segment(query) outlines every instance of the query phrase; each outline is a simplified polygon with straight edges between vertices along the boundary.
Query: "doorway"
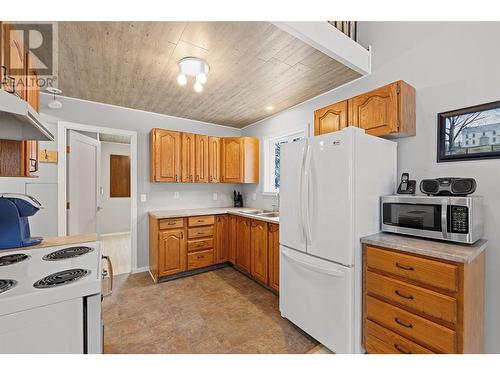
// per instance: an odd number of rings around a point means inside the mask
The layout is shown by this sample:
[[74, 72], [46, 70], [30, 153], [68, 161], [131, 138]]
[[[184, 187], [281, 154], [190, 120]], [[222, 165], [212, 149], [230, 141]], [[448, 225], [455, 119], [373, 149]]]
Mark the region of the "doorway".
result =
[[97, 233], [103, 255], [107, 255], [112, 261], [115, 274], [128, 273], [137, 270], [137, 235], [136, 230], [137, 208], [136, 192], [137, 184], [137, 133], [131, 131], [64, 122], [59, 122], [58, 137], [58, 147], [60, 158], [58, 169], [58, 235], [73, 235]]

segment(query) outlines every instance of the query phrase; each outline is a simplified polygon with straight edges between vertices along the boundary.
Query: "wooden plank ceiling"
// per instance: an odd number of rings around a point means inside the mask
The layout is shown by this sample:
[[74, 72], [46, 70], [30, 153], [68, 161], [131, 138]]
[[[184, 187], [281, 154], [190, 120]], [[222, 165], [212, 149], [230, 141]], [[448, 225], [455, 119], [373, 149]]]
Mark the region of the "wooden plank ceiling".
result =
[[[359, 74], [267, 22], [59, 22], [59, 86], [67, 96], [213, 123], [240, 128], [283, 110], [359, 77]], [[178, 72], [177, 61], [186, 56], [193, 56], [205, 59], [210, 65], [210, 72], [202, 93], [194, 92], [191, 79], [183, 88], [176, 83]], [[272, 106], [274, 110], [267, 110], [266, 106]]]

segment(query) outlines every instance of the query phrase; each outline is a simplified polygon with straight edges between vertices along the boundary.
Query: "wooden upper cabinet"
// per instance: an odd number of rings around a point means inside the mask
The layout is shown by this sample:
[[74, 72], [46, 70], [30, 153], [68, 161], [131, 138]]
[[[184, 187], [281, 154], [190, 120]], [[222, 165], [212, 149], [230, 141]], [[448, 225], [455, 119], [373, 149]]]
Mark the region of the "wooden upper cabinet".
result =
[[236, 138], [223, 138], [222, 143], [222, 182], [231, 183], [259, 183], [259, 141], [257, 138], [247, 137], [238, 137]]
[[390, 84], [352, 98], [348, 102], [348, 114], [349, 112], [348, 124], [356, 126], [365, 130], [367, 134], [378, 136], [408, 136], [415, 135], [416, 128], [415, 107], [415, 89], [411, 86], [403, 81], [397, 81]]
[[217, 183], [221, 182], [220, 173], [221, 175], [221, 139], [218, 137], [214, 137], [210, 136], [208, 139], [208, 182], [213, 183]]
[[246, 218], [237, 216], [237, 227], [236, 260], [236, 265], [248, 273], [251, 273], [251, 219]]
[[181, 133], [175, 131], [171, 131], [159, 129], [153, 129], [151, 132], [151, 180], [157, 182], [179, 182], [180, 172], [181, 146]]
[[205, 135], [201, 135], [195, 134], [195, 176], [194, 178], [195, 182], [204, 183], [208, 183], [209, 151], [209, 137]]
[[187, 257], [185, 233], [184, 229], [177, 230], [159, 231], [158, 254], [158, 276], [165, 276], [185, 271], [187, 269], [186, 264], [186, 259]]
[[256, 220], [251, 220], [251, 273], [254, 278], [266, 284], [268, 283], [268, 226], [267, 222]]
[[346, 99], [345, 101], [339, 102], [317, 110], [314, 113], [314, 135], [320, 135], [340, 130], [347, 126], [348, 110], [348, 103]]
[[269, 224], [268, 239], [268, 243], [269, 255], [268, 253], [269, 264], [268, 269], [269, 267], [269, 281], [268, 283], [270, 287], [277, 291], [279, 290], [279, 276], [280, 278], [279, 269], [279, 260], [280, 256], [279, 245], [279, 225], [271, 223]]
[[194, 182], [195, 168], [195, 135], [191, 133], [182, 133], [181, 138], [182, 139], [181, 146], [181, 182]]
[[229, 242], [230, 238], [229, 223], [229, 219], [228, 215], [217, 215], [215, 221], [215, 263], [221, 263], [225, 262], [229, 260]]

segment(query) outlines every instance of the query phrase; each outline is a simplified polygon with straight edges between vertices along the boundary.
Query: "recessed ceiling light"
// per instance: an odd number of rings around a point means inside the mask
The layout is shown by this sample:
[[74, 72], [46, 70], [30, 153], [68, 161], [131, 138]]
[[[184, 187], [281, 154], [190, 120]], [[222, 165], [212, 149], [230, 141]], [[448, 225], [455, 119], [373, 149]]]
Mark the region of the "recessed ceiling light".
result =
[[268, 110], [272, 110], [275, 108], [272, 106], [266, 106], [265, 109]]

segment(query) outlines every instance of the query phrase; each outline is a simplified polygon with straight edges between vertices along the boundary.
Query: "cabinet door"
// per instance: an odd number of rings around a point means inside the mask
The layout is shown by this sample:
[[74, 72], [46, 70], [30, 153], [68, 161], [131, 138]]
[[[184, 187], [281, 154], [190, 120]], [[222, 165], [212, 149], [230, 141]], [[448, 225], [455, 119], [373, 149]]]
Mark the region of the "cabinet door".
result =
[[208, 156], [209, 154], [208, 141], [208, 136], [204, 135], [200, 135], [196, 134], [195, 137], [195, 182], [202, 183], [208, 182], [208, 172], [209, 160]]
[[229, 257], [229, 224], [228, 215], [217, 215], [215, 223], [215, 263], [222, 263], [228, 261]]
[[194, 182], [195, 168], [195, 135], [190, 133], [182, 133], [181, 160], [181, 165], [182, 175], [181, 182]]
[[251, 267], [250, 269], [251, 261], [251, 236], [250, 219], [242, 217], [237, 217], [237, 235], [236, 258], [236, 263], [240, 268], [249, 273], [251, 272]]
[[208, 182], [213, 183], [218, 183], [222, 181], [220, 176], [221, 172], [221, 139], [218, 137], [209, 137], [208, 141], [209, 145], [209, 151], [208, 158], [209, 162], [208, 173]]
[[256, 220], [251, 220], [251, 274], [258, 280], [266, 284], [268, 283], [268, 226], [267, 222]]
[[180, 229], [181, 230], [172, 230], [159, 232], [158, 253], [158, 266], [159, 276], [164, 276], [186, 271], [186, 258], [187, 254], [186, 249], [186, 244], [184, 230]]
[[348, 104], [347, 100], [341, 102], [333, 104], [323, 108], [316, 110], [314, 114], [314, 135], [320, 135], [340, 130], [347, 126], [348, 110]]
[[152, 181], [161, 182], [179, 182], [180, 172], [180, 156], [181, 136], [179, 132], [159, 129], [154, 129], [151, 133], [151, 154], [152, 158], [151, 163], [151, 177]]
[[231, 183], [244, 183], [244, 159], [243, 140], [240, 138], [223, 138], [222, 145], [222, 182]]
[[349, 112], [349, 118], [348, 123], [361, 128], [365, 130], [367, 134], [378, 136], [394, 133], [398, 131], [398, 82], [385, 86], [350, 99], [348, 104]]
[[269, 281], [268, 285], [272, 288], [277, 291], [279, 290], [279, 225], [275, 224], [269, 224], [268, 244], [269, 252]]
[[228, 230], [229, 234], [228, 243], [229, 250], [228, 255], [229, 260], [232, 264], [236, 264], [236, 260], [237, 238], [237, 216], [233, 215], [228, 215]]
[[24, 175], [29, 176], [38, 171], [38, 141], [23, 141], [24, 157]]

